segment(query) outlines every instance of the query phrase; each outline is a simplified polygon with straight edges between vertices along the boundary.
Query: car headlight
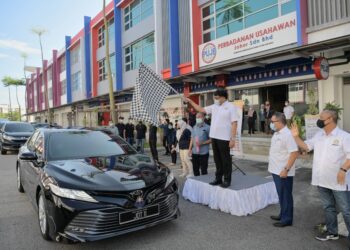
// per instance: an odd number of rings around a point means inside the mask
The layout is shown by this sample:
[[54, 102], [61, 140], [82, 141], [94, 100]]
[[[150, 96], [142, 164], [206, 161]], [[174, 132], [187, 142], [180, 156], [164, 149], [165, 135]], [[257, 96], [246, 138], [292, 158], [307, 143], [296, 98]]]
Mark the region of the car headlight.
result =
[[16, 139], [14, 137], [7, 135], [3, 135], [3, 137], [5, 140], [9, 140], [10, 141]]
[[58, 186], [51, 183], [49, 186], [51, 190], [55, 195], [60, 197], [65, 198], [76, 200], [91, 202], [97, 203], [99, 201], [97, 201], [84, 191], [68, 189], [58, 187]]
[[167, 177], [167, 182], [166, 180], [165, 188], [166, 188], [171, 184], [174, 179], [174, 176], [172, 172], [170, 172]]

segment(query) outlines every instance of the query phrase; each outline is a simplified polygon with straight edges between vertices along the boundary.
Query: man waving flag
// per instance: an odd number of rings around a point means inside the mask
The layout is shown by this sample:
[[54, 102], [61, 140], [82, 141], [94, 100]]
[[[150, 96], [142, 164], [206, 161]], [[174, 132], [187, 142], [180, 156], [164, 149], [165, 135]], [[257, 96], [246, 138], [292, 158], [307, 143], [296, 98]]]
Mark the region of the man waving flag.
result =
[[142, 63], [140, 63], [139, 72], [138, 78], [135, 86], [130, 113], [130, 118], [138, 121], [142, 121], [151, 124], [155, 126], [159, 126], [159, 121], [158, 114], [165, 99], [169, 94], [171, 90], [175, 90], [150, 68]]

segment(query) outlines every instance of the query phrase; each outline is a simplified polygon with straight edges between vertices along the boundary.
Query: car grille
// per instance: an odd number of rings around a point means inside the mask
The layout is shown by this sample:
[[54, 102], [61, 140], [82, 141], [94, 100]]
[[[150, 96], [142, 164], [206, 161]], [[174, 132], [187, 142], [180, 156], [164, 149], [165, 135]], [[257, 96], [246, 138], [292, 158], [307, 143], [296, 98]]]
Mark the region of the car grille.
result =
[[152, 217], [146, 218], [121, 225], [119, 222], [119, 213], [129, 211], [122, 208], [110, 208], [95, 210], [90, 210], [79, 213], [67, 226], [65, 229], [65, 233], [69, 234], [73, 234], [78, 237], [84, 238], [95, 237], [106, 235], [115, 235], [122, 234], [124, 230], [125, 232], [132, 231], [133, 228], [142, 226], [146, 226], [155, 222], [160, 221], [167, 218], [172, 215], [177, 207], [178, 201], [178, 197], [176, 194], [172, 194], [165, 197], [155, 200], [151, 205], [159, 204], [159, 215]]

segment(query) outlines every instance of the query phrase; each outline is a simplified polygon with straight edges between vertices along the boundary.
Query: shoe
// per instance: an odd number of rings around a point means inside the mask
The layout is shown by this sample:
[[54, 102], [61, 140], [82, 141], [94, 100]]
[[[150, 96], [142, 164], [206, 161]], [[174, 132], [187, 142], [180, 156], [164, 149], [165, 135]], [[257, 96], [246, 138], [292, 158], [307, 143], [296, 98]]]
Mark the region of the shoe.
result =
[[281, 227], [282, 228], [283, 227], [292, 226], [292, 224], [287, 224], [279, 222], [277, 222], [272, 225], [276, 227]]
[[187, 174], [183, 174], [179, 175], [179, 177], [185, 177], [186, 175]]
[[338, 234], [334, 234], [327, 232], [323, 232], [325, 233], [322, 233], [315, 237], [317, 240], [324, 241], [333, 240], [337, 240], [339, 239], [339, 235]]
[[269, 217], [273, 220], [280, 221], [281, 217], [280, 219], [280, 216], [275, 216], [273, 215]]
[[168, 164], [171, 166], [172, 166], [176, 165], [173, 163]]
[[208, 184], [215, 186], [222, 184], [222, 180], [218, 180], [216, 179]]
[[220, 186], [220, 187], [225, 188], [227, 188], [231, 186], [231, 183], [227, 181], [224, 181]]

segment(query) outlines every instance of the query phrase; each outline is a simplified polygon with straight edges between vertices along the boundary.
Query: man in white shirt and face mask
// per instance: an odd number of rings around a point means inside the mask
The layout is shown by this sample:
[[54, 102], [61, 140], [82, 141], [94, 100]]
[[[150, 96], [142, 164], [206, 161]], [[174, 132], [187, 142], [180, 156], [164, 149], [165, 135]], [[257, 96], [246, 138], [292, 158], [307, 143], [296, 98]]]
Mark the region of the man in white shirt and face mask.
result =
[[278, 221], [272, 225], [279, 227], [291, 226], [293, 223], [293, 198], [292, 194], [293, 184], [293, 180], [295, 173], [295, 161], [298, 156], [298, 147], [290, 131], [286, 125], [287, 121], [285, 115], [279, 112], [275, 112], [271, 119], [270, 127], [272, 131], [275, 131], [272, 138], [269, 156], [269, 160], [268, 171], [272, 174], [278, 195], [280, 206], [280, 213], [276, 216], [271, 216], [271, 219]]
[[317, 186], [323, 206], [325, 214], [327, 231], [315, 237], [318, 240], [323, 241], [339, 239], [338, 233], [337, 212], [337, 207], [342, 214], [348, 231], [350, 232], [350, 201], [349, 188], [346, 181], [347, 173], [350, 168], [350, 134], [342, 130], [337, 126], [338, 116], [336, 111], [332, 110], [325, 110], [320, 114], [320, 118], [317, 122], [317, 126], [323, 130], [318, 132], [313, 138], [304, 142], [300, 139], [298, 129], [296, 125], [292, 124], [292, 133], [296, 142], [300, 148], [308, 152], [314, 150], [312, 177], [312, 185]]
[[228, 188], [231, 184], [232, 164], [232, 160], [229, 149], [235, 147], [235, 139], [237, 131], [237, 126], [238, 116], [236, 107], [227, 101], [228, 94], [224, 88], [218, 88], [214, 94], [214, 104], [204, 108], [198, 105], [188, 98], [183, 99], [185, 102], [189, 102], [197, 111], [207, 114], [211, 114], [211, 127], [209, 136], [211, 137], [212, 146], [216, 168], [216, 178], [209, 184], [214, 185], [219, 185], [224, 188]]

